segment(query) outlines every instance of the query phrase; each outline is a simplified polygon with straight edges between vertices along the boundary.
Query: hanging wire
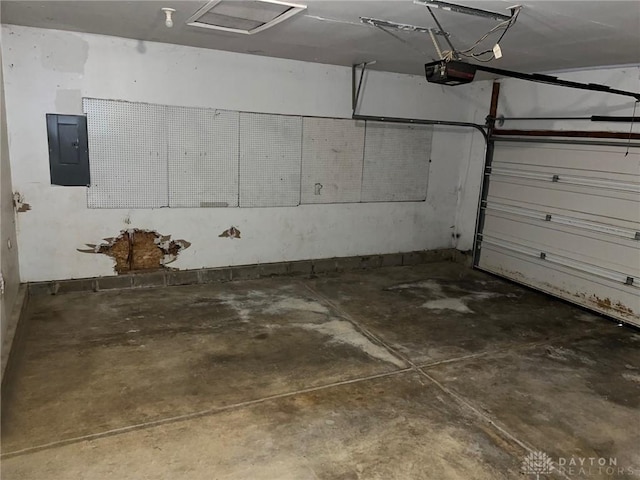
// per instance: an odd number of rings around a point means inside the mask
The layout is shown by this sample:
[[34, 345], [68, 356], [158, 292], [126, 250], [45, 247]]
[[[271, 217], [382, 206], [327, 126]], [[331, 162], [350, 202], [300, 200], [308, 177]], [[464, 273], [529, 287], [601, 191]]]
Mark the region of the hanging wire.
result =
[[[515, 23], [523, 7], [517, 7], [509, 20], [504, 21], [494, 27], [486, 33], [470, 47], [459, 51], [451, 50], [443, 52], [445, 59], [450, 60], [454, 59], [456, 55], [458, 55], [474, 59], [481, 62], [489, 62], [495, 58], [495, 55], [492, 48], [475, 54], [473, 51], [492, 34], [504, 28], [496, 43], [497, 45], [503, 39], [506, 34]], [[479, 58], [483, 55], [486, 55], [487, 53], [491, 53], [491, 57], [487, 59]]]

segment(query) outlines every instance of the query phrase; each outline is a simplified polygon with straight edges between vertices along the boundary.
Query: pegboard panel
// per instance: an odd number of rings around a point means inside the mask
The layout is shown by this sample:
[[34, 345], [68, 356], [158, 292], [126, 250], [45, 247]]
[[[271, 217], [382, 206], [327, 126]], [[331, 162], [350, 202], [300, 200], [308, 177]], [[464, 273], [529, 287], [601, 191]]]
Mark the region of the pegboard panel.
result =
[[365, 123], [361, 121], [313, 117], [304, 117], [303, 122], [302, 176], [301, 200], [303, 204], [343, 203], [360, 201], [361, 193], [365, 131]]
[[261, 207], [298, 206], [300, 202], [301, 154], [302, 140], [302, 117], [294, 116], [248, 113], [240, 112], [240, 207]]
[[433, 126], [410, 125], [375, 122], [367, 122], [365, 137], [363, 178], [362, 187], [362, 202], [399, 201], [424, 201], [426, 197]]
[[88, 191], [87, 199], [89, 208], [154, 208], [168, 206], [167, 144], [165, 115], [166, 107], [157, 105], [85, 98], [83, 102], [83, 109], [87, 116], [88, 141], [90, 164], [91, 185]]
[[232, 111], [179, 107], [167, 107], [168, 141], [169, 207], [238, 207], [239, 113]]

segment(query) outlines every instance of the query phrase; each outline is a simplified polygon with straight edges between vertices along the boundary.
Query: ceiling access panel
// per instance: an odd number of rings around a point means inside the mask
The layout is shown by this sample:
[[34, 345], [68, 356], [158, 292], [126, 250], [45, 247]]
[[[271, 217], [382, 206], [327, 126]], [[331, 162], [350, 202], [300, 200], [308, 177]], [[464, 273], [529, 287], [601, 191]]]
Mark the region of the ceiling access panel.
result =
[[250, 35], [266, 30], [305, 10], [307, 6], [274, 0], [215, 0], [209, 2], [186, 21], [189, 26]]

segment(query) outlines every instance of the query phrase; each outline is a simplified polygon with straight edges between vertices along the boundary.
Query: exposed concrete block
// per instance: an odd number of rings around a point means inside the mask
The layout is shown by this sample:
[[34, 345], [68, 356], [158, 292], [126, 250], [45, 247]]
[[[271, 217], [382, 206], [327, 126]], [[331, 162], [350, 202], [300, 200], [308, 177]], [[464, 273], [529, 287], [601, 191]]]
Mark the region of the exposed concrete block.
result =
[[302, 261], [289, 262], [289, 273], [294, 274], [310, 275], [312, 271], [312, 260], [304, 260]]
[[57, 294], [87, 291], [96, 291], [96, 279], [73, 279], [71, 280], [66, 280], [57, 282], [58, 286], [57, 290]]
[[58, 286], [56, 282], [36, 282], [34, 283], [29, 283], [28, 287], [30, 296], [47, 295], [52, 295], [57, 293]]
[[166, 277], [167, 285], [185, 285], [196, 284], [200, 283], [199, 271], [195, 270], [186, 270], [182, 271], [172, 271], [166, 273]]
[[381, 266], [384, 267], [397, 266], [401, 266], [403, 261], [403, 254], [399, 253], [395, 253], [393, 254], [388, 254], [380, 255], [381, 261]]
[[373, 255], [369, 256], [364, 256], [360, 257], [361, 260], [360, 264], [360, 268], [367, 269], [374, 268], [378, 268], [382, 266], [382, 256], [378, 255]]
[[289, 265], [284, 262], [280, 262], [276, 263], [262, 264], [258, 265], [258, 273], [260, 277], [264, 277], [285, 275], [289, 273]]
[[208, 269], [203, 269], [198, 271], [199, 275], [200, 283], [206, 284], [223, 282], [227, 282], [231, 280], [231, 268], [212, 268]]
[[131, 288], [133, 284], [133, 280], [132, 276], [128, 275], [118, 275], [120, 276], [101, 277], [97, 279], [98, 290], [120, 289], [125, 288]]
[[346, 257], [338, 258], [336, 264], [337, 262], [337, 271], [341, 272], [342, 271], [357, 270], [362, 268], [362, 261], [361, 257], [357, 256], [358, 257]]
[[159, 272], [147, 273], [134, 275], [132, 276], [133, 280], [133, 287], [149, 287], [164, 286], [166, 285], [165, 272], [161, 271]]
[[424, 263], [423, 260], [423, 256], [420, 254], [423, 252], [408, 252], [403, 254], [402, 255], [402, 265], [414, 265]]
[[432, 250], [409, 252], [403, 254], [403, 265], [410, 265], [441, 262], [446, 261], [453, 261], [455, 253], [455, 249], [439, 249], [437, 250]]
[[312, 263], [313, 269], [313, 273], [317, 274], [321, 273], [336, 272], [338, 269], [338, 262], [342, 259], [332, 258], [327, 259], [321, 259], [313, 260]]
[[455, 253], [455, 249], [439, 249], [437, 250], [433, 250], [418, 252], [421, 254], [423, 262], [421, 263], [430, 263], [448, 261], [453, 261]]
[[29, 292], [33, 296], [82, 291], [90, 291], [144, 287], [218, 283], [232, 280], [252, 279], [289, 274], [298, 275], [310, 275], [314, 273], [325, 273], [354, 270], [449, 261], [471, 265], [471, 253], [458, 251], [454, 249], [435, 250], [377, 255], [345, 257], [287, 262], [277, 262], [264, 264], [194, 270], [164, 271], [157, 271], [127, 275], [45, 282], [36, 282], [28, 284]]
[[239, 280], [254, 279], [259, 278], [259, 267], [256, 265], [251, 265], [247, 266], [243, 266], [231, 267], [231, 280]]

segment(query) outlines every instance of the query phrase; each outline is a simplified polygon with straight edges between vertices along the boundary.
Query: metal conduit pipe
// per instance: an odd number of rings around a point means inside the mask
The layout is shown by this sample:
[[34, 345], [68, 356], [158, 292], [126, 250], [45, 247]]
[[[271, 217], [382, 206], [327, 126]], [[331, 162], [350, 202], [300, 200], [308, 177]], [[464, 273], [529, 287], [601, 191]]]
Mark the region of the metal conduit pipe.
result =
[[423, 125], [433, 125], [450, 126], [472, 128], [477, 130], [482, 133], [485, 143], [488, 141], [488, 136], [484, 125], [477, 124], [470, 122], [462, 122], [441, 120], [423, 119], [417, 119], [393, 117], [372, 116], [368, 115], [352, 114], [352, 120], [373, 121], [392, 123], [414, 124]]

